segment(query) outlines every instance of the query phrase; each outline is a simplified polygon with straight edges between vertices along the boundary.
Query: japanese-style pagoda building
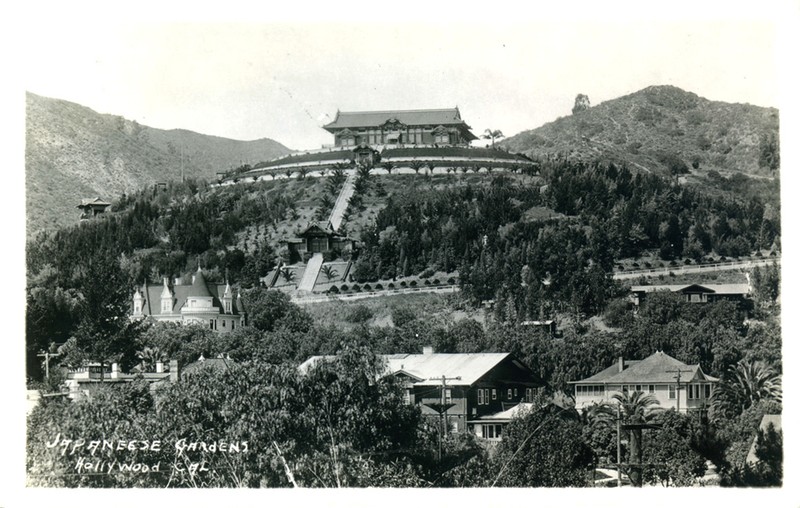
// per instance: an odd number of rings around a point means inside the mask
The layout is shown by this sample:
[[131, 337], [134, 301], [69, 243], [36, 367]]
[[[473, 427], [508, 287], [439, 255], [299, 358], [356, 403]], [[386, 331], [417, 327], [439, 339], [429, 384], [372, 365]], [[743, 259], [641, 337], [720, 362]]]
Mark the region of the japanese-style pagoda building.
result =
[[334, 121], [322, 127], [334, 135], [335, 146], [355, 146], [365, 143], [369, 145], [402, 144], [420, 144], [465, 145], [478, 138], [470, 131], [470, 126], [462, 119], [458, 107], [449, 109], [411, 110], [360, 112], [345, 112], [337, 111]]
[[418, 172], [423, 165], [431, 171], [473, 171], [498, 169], [523, 170], [535, 168], [536, 163], [524, 155], [493, 147], [474, 147], [469, 144], [478, 138], [461, 116], [459, 107], [442, 109], [347, 112], [337, 111], [335, 120], [321, 127], [334, 136], [334, 143], [321, 149], [305, 151], [254, 164], [251, 170], [237, 175], [218, 174], [219, 184], [228, 185], [240, 182], [252, 182], [264, 176], [326, 175], [327, 170], [365, 166], [381, 171]]

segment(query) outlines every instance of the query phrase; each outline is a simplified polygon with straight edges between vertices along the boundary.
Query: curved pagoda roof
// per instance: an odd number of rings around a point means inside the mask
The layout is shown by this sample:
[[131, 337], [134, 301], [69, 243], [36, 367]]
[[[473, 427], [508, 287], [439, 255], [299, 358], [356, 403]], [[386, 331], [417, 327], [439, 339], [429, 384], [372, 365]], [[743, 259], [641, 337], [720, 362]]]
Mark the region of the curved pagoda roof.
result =
[[360, 127], [380, 127], [391, 120], [395, 120], [406, 125], [464, 125], [467, 129], [471, 128], [461, 119], [459, 109], [458, 108], [434, 109], [400, 110], [376, 111], [348, 112], [337, 111], [334, 121], [322, 127], [331, 132], [337, 129]]

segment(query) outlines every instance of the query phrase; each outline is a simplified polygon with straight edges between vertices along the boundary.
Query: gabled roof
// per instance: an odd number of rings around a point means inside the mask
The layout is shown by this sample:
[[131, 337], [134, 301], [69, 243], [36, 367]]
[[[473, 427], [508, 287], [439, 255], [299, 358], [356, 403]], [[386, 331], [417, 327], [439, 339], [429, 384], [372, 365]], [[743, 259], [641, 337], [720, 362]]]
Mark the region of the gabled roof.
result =
[[469, 386], [473, 384], [501, 362], [511, 355], [508, 353], [432, 353], [428, 354], [409, 354], [399, 358], [395, 355], [387, 360], [389, 371], [393, 373], [401, 370], [423, 380], [414, 384], [418, 386], [440, 385], [442, 376], [449, 378], [461, 377], [460, 380], [449, 379], [446, 384], [458, 386]]
[[327, 130], [356, 127], [378, 127], [394, 119], [408, 126], [423, 125], [462, 125], [469, 128], [461, 118], [457, 107], [444, 109], [398, 110], [382, 111], [348, 112], [338, 112], [334, 121], [322, 127]]
[[76, 207], [80, 208], [91, 206], [110, 206], [111, 203], [101, 200], [98, 196], [94, 198], [85, 198], [81, 199], [81, 204]]
[[509, 409], [493, 414], [479, 417], [476, 421], [506, 422], [516, 417], [522, 413], [530, 411], [535, 407], [535, 404], [531, 403], [522, 402]]
[[677, 371], [681, 370], [681, 381], [686, 382], [693, 380], [702, 380], [715, 382], [719, 379], [706, 375], [698, 365], [688, 365], [668, 355], [661, 351], [659, 351], [639, 362], [629, 362], [630, 366], [620, 372], [616, 363], [603, 371], [590, 377], [573, 383], [633, 384], [658, 383], [673, 383], [676, 379]]
[[[603, 382], [616, 375], [620, 373], [618, 362], [615, 362], [613, 365], [594, 375], [582, 380], [577, 382], [586, 383], [591, 382], [598, 383]], [[638, 360], [624, 360], [624, 367], [622, 368], [627, 368], [635, 364], [641, 362]]]
[[[448, 386], [470, 386], [511, 355], [507, 353], [430, 353], [428, 354], [401, 354], [381, 355], [387, 365], [386, 375], [402, 374], [420, 380], [414, 383], [415, 386], [440, 386], [443, 374], [447, 379]], [[297, 368], [303, 373], [319, 362], [334, 360], [335, 356], [312, 356]], [[460, 376], [460, 380], [452, 379]]]
[[702, 285], [698, 284], [668, 285], [636, 285], [631, 287], [631, 292], [642, 292], [646, 293], [660, 291], [683, 292], [697, 292], [719, 294], [749, 294], [749, 285], [745, 283], [741, 284], [706, 284]]

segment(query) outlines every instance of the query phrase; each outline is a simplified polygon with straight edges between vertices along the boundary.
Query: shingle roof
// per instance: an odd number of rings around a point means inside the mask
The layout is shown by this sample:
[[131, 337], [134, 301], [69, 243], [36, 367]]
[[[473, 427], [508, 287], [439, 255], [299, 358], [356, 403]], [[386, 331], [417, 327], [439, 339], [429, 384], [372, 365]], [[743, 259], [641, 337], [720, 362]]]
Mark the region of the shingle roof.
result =
[[509, 353], [432, 353], [430, 354], [409, 354], [399, 358], [395, 357], [387, 359], [390, 372], [402, 370], [424, 380], [414, 384], [418, 386], [441, 385], [441, 375], [448, 378], [461, 377], [461, 380], [447, 380], [448, 385], [472, 385], [503, 360], [509, 357]]
[[383, 111], [351, 112], [338, 112], [334, 121], [322, 127], [327, 130], [340, 128], [361, 127], [376, 127], [382, 125], [389, 120], [395, 119], [406, 125], [449, 125], [466, 124], [461, 118], [457, 108], [450, 108], [446, 109], [405, 110]]
[[213, 297], [212, 293], [208, 289], [202, 270], [198, 269], [198, 270], [194, 276], [193, 282], [186, 296], [199, 297]]
[[677, 370], [681, 370], [681, 377], [682, 381], [699, 380], [717, 381], [717, 379], [703, 373], [699, 365], [688, 365], [670, 356], [663, 352], [659, 351], [641, 361], [632, 364], [620, 373], [616, 364], [593, 376], [573, 383], [591, 383], [622, 384], [667, 383], [675, 382]]
[[[142, 313], [145, 315], [158, 315], [161, 307], [161, 294], [163, 290], [163, 284], [148, 284], [140, 290], [145, 300]], [[173, 313], [180, 313], [181, 309], [185, 304], [188, 296], [201, 296], [194, 293], [194, 285], [183, 284], [170, 286], [173, 297]], [[224, 308], [221, 302], [224, 295], [226, 284], [208, 283], [202, 278], [209, 296], [213, 298], [212, 302], [215, 307]], [[244, 309], [240, 298], [232, 298], [232, 314], [242, 314]], [[195, 277], [195, 284], [199, 281]]]
[[[387, 363], [387, 375], [403, 372], [420, 379], [414, 386], [440, 386], [442, 375], [449, 378], [446, 383], [450, 386], [469, 386], [473, 384], [501, 362], [511, 355], [508, 353], [432, 353], [428, 354], [401, 354], [381, 355]], [[321, 361], [331, 361], [336, 356], [314, 356], [309, 358], [298, 367], [301, 372], [305, 372], [312, 366]], [[459, 376], [460, 380], [451, 379]]]
[[482, 416], [476, 420], [504, 421], [508, 421], [517, 416], [521, 413], [529, 411], [534, 408], [535, 404], [522, 402], [509, 409], [494, 414]]

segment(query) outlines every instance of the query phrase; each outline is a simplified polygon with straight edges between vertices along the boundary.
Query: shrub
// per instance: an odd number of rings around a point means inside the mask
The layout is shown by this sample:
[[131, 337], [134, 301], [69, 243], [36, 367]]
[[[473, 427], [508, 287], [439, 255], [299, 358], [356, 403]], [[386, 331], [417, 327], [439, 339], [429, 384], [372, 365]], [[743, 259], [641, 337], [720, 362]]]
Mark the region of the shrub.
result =
[[372, 288], [370, 284], [365, 284], [363, 287], [364, 290], [367, 291], [371, 291]]
[[412, 287], [416, 287], [418, 284], [416, 280], [412, 280], [410, 283], [411, 288]]
[[438, 285], [440, 284], [440, 280], [438, 279], [434, 279], [433, 282], [434, 285]]
[[389, 282], [391, 283], [388, 284], [388, 288], [390, 289], [394, 289], [395, 287], [394, 283]]
[[430, 284], [431, 286], [431, 283], [429, 279], [426, 279], [424, 282], [424, 284], [429, 286]]
[[347, 321], [354, 323], [365, 323], [370, 320], [373, 316], [373, 312], [370, 308], [365, 305], [357, 305], [350, 309], [346, 316]]
[[332, 285], [328, 290], [329, 293], [339, 294], [339, 289], [336, 285]]
[[375, 289], [378, 290], [382, 290], [384, 289], [382, 285], [383, 284], [378, 283], [377, 285], [376, 283]]
[[453, 285], [456, 283], [455, 278], [451, 277], [447, 280], [447, 282], [448, 284]]
[[407, 287], [407, 283], [405, 281], [401, 281], [400, 284], [401, 287], [403, 288]]
[[355, 292], [357, 292], [361, 291], [361, 287], [357, 284], [355, 284], [352, 286], [352, 290]]
[[349, 287], [345, 284], [344, 283], [341, 287], [341, 290], [344, 292], [349, 290]]
[[430, 269], [427, 269], [420, 274], [420, 278], [428, 278], [433, 276], [434, 275], [434, 271]]

